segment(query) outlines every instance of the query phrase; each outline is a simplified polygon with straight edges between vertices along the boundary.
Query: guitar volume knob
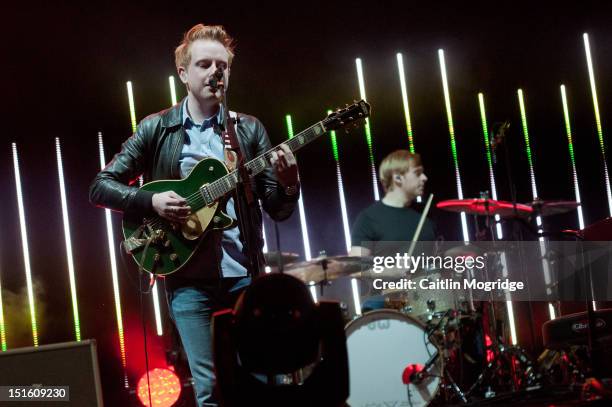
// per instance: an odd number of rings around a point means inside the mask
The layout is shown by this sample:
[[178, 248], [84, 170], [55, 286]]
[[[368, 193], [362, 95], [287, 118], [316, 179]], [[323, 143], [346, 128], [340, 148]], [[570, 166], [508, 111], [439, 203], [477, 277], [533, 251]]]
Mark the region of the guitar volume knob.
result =
[[176, 253], [172, 253], [169, 257], [171, 261], [175, 261], [178, 260], [178, 255]]

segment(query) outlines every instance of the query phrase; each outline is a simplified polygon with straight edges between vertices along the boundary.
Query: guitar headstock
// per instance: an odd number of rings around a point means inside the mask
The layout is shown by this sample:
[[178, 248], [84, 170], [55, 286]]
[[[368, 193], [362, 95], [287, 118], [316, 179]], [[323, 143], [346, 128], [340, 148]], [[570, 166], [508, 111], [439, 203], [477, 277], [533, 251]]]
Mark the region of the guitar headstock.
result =
[[334, 130], [345, 127], [352, 124], [357, 124], [359, 121], [369, 117], [371, 108], [369, 104], [364, 100], [356, 101], [352, 105], [348, 105], [344, 108], [339, 108], [332, 112], [323, 120], [323, 124], [327, 130]]

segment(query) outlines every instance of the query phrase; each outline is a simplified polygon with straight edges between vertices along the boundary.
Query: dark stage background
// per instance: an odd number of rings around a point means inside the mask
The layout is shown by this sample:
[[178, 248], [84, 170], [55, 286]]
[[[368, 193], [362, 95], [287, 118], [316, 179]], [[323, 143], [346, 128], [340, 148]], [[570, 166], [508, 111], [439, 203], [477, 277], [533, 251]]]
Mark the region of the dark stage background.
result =
[[[376, 163], [395, 148], [408, 148], [395, 55], [400, 50], [404, 55], [416, 150], [422, 154], [429, 180], [427, 190], [436, 193], [436, 201], [457, 197], [437, 53], [438, 47], [445, 50], [464, 196], [475, 197], [489, 186], [477, 98], [479, 90], [485, 94], [489, 123], [509, 119], [513, 124], [508, 137], [520, 202], [530, 201], [531, 193], [516, 91], [520, 87], [524, 90], [538, 189], [543, 199], [574, 199], [559, 87], [562, 82], [567, 86], [579, 177], [587, 225], [608, 215], [608, 211], [582, 37], [583, 31], [590, 34], [605, 140], [612, 129], [612, 14], [605, 2], [581, 2], [565, 8], [560, 2], [499, 4], [388, 2], [299, 2], [273, 6], [258, 2], [230, 7], [221, 2], [169, 2], [164, 5], [90, 3], [86, 5], [3, 6], [2, 42], [3, 56], [3, 137], [0, 185], [3, 191], [0, 244], [2, 292], [9, 349], [32, 345], [29, 323], [10, 142], [18, 142], [33, 275], [36, 282], [40, 344], [73, 340], [73, 328], [53, 138], [61, 137], [69, 203], [83, 338], [97, 338], [107, 402], [120, 399], [121, 371], [103, 211], [88, 204], [88, 185], [98, 170], [97, 131], [104, 132], [107, 160], [131, 133], [125, 81], [133, 81], [138, 119], [169, 106], [168, 76], [174, 73], [173, 51], [185, 30], [199, 22], [224, 25], [238, 42], [231, 78], [230, 108], [258, 116], [267, 128], [274, 145], [286, 139], [285, 114], [292, 114], [296, 132], [323, 118], [325, 110], [359, 98], [354, 58], [362, 57], [368, 98], [373, 107], [371, 122]], [[298, 156], [313, 255], [324, 249], [328, 255], [343, 254], [344, 244], [334, 165], [328, 136], [301, 150]], [[339, 134], [340, 155], [350, 220], [373, 201], [365, 136], [361, 128], [348, 135]], [[123, 270], [119, 270], [131, 383], [144, 371], [137, 294]], [[297, 209], [292, 218], [280, 226], [283, 249], [303, 254]], [[459, 216], [435, 212], [433, 216], [448, 241], [461, 238]], [[573, 214], [554, 220], [558, 227], [577, 228], [577, 217]], [[163, 342], [153, 338], [150, 346], [155, 360], [163, 360]], [[510, 198], [502, 170], [497, 179], [500, 200]], [[114, 214], [116, 238], [121, 215]], [[268, 222], [268, 238], [272, 242], [272, 225]], [[146, 311], [152, 329], [152, 311]], [[179, 86], [179, 98], [186, 92]]]

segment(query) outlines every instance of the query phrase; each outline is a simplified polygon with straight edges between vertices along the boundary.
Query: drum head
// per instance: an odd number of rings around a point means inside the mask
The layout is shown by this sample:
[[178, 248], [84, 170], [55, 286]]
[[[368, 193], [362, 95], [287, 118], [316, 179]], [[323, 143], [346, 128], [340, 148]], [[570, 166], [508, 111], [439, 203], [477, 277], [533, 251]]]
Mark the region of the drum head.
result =
[[402, 375], [409, 365], [416, 364], [425, 365], [432, 355], [439, 351], [427, 338], [423, 325], [415, 319], [395, 311], [387, 310], [377, 310], [367, 313], [348, 324], [346, 328], [350, 378], [350, 396], [348, 402], [352, 407], [380, 406], [425, 406], [434, 398], [440, 385], [441, 366], [440, 357], [420, 383], [403, 384]]

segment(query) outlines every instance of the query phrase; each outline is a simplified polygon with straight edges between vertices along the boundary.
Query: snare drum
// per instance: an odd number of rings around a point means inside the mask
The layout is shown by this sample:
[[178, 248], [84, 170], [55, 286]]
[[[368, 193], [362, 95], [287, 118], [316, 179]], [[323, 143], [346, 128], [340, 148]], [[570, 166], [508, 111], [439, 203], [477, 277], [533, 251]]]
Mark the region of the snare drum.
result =
[[347, 404], [353, 407], [378, 406], [426, 406], [431, 402], [439, 391], [442, 369], [442, 357], [438, 358], [420, 381], [404, 384], [403, 375], [406, 368], [411, 365], [425, 365], [439, 350], [428, 340], [424, 325], [416, 319], [396, 311], [388, 310], [376, 310], [365, 314], [346, 325], [347, 346], [349, 361], [350, 383], [350, 396]]

